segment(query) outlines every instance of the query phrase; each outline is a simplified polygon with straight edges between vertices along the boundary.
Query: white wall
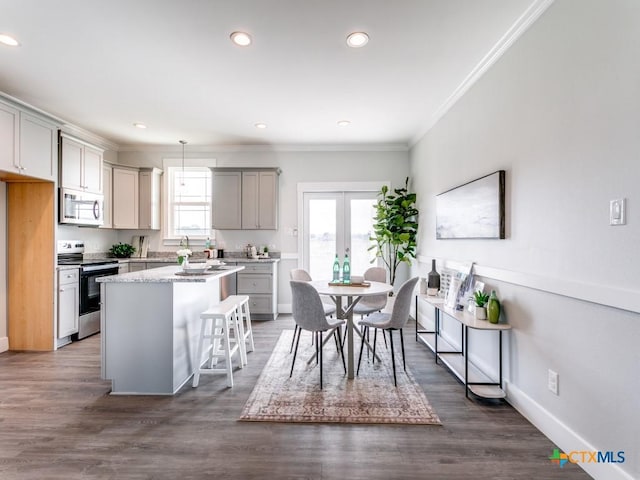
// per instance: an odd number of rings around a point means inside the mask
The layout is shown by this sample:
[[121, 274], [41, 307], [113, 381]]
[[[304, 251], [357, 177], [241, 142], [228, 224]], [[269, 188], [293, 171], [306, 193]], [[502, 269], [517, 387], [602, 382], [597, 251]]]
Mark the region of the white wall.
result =
[[[285, 151], [264, 149], [259, 151], [232, 151], [190, 147], [186, 158], [214, 158], [218, 167], [280, 167], [282, 172], [279, 178], [279, 229], [275, 231], [216, 231], [217, 243], [223, 242], [227, 250], [237, 251], [237, 247], [250, 243], [258, 245], [275, 245], [275, 250], [284, 254], [279, 269], [279, 305], [290, 305], [289, 270], [297, 267], [297, 237], [287, 234], [287, 228], [297, 228], [297, 183], [305, 182], [390, 181], [394, 187], [403, 185], [409, 170], [408, 151], [377, 151]], [[162, 167], [162, 158], [180, 158], [181, 150], [167, 148], [165, 152], [157, 149], [152, 151], [120, 152], [118, 159], [120, 164], [141, 167]], [[174, 251], [176, 246], [164, 246], [159, 231], [150, 234], [150, 251]], [[147, 234], [151, 232], [126, 230], [118, 233], [118, 241], [130, 241], [132, 235]]]
[[[565, 451], [578, 450], [626, 451], [625, 464], [583, 464], [583, 468], [598, 479], [640, 478], [639, 410], [640, 316], [635, 301], [640, 293], [638, 242], [640, 235], [639, 159], [640, 65], [637, 59], [640, 42], [640, 3], [634, 0], [596, 1], [557, 0], [545, 13], [410, 152], [411, 172], [420, 201], [421, 221], [419, 251], [426, 263], [431, 257], [476, 261], [490, 288], [495, 288], [505, 304], [506, 318], [513, 327], [507, 351], [508, 399]], [[507, 170], [507, 240], [435, 240], [435, 194], [499, 169]], [[613, 227], [608, 222], [609, 199], [627, 198], [628, 225]], [[497, 345], [486, 338], [478, 348], [479, 361], [489, 363]], [[559, 397], [546, 389], [548, 368], [560, 373]], [[601, 290], [607, 291], [606, 301], [601, 302]]]

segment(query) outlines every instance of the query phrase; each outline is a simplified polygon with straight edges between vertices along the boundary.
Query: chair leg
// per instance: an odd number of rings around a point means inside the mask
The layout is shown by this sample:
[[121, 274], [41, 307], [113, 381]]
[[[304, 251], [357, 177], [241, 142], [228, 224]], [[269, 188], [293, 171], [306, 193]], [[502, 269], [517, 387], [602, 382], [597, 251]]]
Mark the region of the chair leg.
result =
[[406, 373], [406, 367], [405, 354], [403, 336], [403, 328], [399, 329], [401, 342], [402, 351], [403, 365], [404, 370]]
[[374, 339], [373, 352], [373, 356], [372, 363], [375, 363], [376, 348], [377, 340], [377, 333], [378, 329], [376, 328], [374, 331]]
[[[295, 349], [291, 367], [290, 378], [291, 378], [293, 371], [297, 354], [299, 343], [300, 338], [301, 328], [298, 328], [297, 333], [297, 339], [295, 343]], [[295, 338], [295, 334], [294, 332], [294, 336]]]
[[385, 344], [385, 348], [389, 349], [388, 348], [388, 346], [385, 332], [384, 330], [382, 331], [384, 343]]
[[299, 328], [297, 324], [295, 325], [294, 334], [292, 340], [290, 349], [290, 353], [292, 353], [293, 350], [296, 337], [296, 335], [298, 331]]
[[393, 369], [394, 380], [394, 384], [397, 388], [396, 370], [395, 361], [394, 349], [393, 338], [392, 330], [389, 330], [389, 338], [391, 349], [391, 353]]
[[338, 349], [341, 355], [344, 370], [345, 374], [347, 373], [346, 366], [345, 358], [344, 357], [344, 353], [342, 345], [340, 341], [340, 336], [341, 336], [338, 330], [336, 330], [338, 329], [334, 330], [334, 336], [335, 336], [338, 347]]
[[[359, 355], [358, 364], [357, 366], [356, 377], [359, 373], [359, 371], [361, 363], [363, 350], [364, 344], [364, 335], [363, 333], [363, 338], [361, 344]], [[365, 329], [365, 333], [367, 329], [368, 331], [368, 327], [362, 327]]]
[[323, 385], [323, 363], [322, 359], [323, 343], [322, 332], [320, 332], [322, 331], [318, 332], [318, 339], [316, 340], [319, 353], [320, 373], [320, 388], [322, 391]]

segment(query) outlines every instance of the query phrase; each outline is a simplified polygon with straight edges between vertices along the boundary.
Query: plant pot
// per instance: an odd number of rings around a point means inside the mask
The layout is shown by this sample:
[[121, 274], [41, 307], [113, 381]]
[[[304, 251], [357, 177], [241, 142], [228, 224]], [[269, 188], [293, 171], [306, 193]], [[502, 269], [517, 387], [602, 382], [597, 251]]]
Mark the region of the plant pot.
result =
[[486, 307], [484, 306], [481, 307], [476, 305], [475, 310], [475, 316], [477, 319], [486, 320], [487, 316]]

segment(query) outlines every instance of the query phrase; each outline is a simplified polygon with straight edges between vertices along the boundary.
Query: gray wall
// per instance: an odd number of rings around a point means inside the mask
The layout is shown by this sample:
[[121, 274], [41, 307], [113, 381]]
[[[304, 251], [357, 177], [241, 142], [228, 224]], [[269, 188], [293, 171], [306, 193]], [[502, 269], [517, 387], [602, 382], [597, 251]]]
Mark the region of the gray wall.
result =
[[[638, 439], [640, 387], [638, 341], [640, 337], [640, 258], [637, 247], [640, 236], [639, 152], [640, 64], [637, 59], [640, 42], [640, 2], [627, 0], [609, 2], [558, 0], [413, 148], [410, 155], [412, 177], [419, 196], [421, 216], [419, 252], [424, 263], [417, 271], [424, 275], [431, 258], [475, 261], [489, 288], [496, 289], [505, 306], [506, 318], [513, 328], [506, 350], [508, 400], [565, 450], [626, 450], [625, 464], [583, 464], [584, 468], [597, 479], [640, 478], [640, 443]], [[507, 240], [435, 240], [435, 194], [499, 169], [507, 170]], [[627, 198], [627, 226], [609, 226], [609, 200]], [[494, 364], [496, 344], [491, 338], [477, 338], [476, 360], [483, 365]], [[558, 397], [547, 390], [547, 369], [558, 371], [560, 388]]]

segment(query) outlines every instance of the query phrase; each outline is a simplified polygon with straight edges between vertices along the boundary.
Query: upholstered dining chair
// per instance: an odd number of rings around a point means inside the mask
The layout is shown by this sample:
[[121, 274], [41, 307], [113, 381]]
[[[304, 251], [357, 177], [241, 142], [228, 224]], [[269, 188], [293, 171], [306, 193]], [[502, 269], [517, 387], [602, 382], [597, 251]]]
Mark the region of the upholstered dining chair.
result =
[[[363, 297], [355, 306], [353, 312], [355, 314], [359, 314], [362, 320], [366, 315], [383, 310], [386, 306], [388, 297], [386, 293], [381, 295], [369, 296]], [[381, 267], [371, 267], [364, 272], [363, 277], [365, 281], [372, 281], [385, 283], [387, 274], [385, 268]], [[386, 346], [386, 337], [383, 330], [383, 336]]]
[[[396, 370], [393, 337], [393, 330], [399, 330], [402, 350], [403, 367], [406, 372], [406, 367], [403, 336], [403, 329], [408, 320], [412, 301], [412, 296], [414, 289], [419, 277], [415, 277], [406, 281], [400, 288], [395, 299], [391, 314], [379, 312], [373, 313], [361, 320], [360, 324], [364, 329], [364, 335], [368, 332], [369, 328], [375, 328], [374, 332], [373, 361], [375, 361], [376, 335], [378, 330], [388, 331], [391, 350], [394, 380], [394, 385], [397, 386]], [[359, 372], [364, 343], [362, 342], [358, 361], [357, 374]]]
[[290, 377], [292, 376], [298, 349], [301, 331], [306, 330], [313, 332], [315, 337], [316, 359], [320, 366], [320, 387], [322, 390], [323, 384], [323, 363], [322, 359], [323, 341], [323, 332], [335, 335], [338, 349], [342, 358], [343, 367], [346, 374], [346, 366], [341, 342], [339, 337], [338, 328], [345, 324], [344, 320], [328, 318], [325, 314], [320, 297], [316, 289], [306, 281], [290, 281], [292, 296], [292, 313], [297, 326], [298, 326], [295, 342], [295, 349], [291, 366]]
[[[299, 281], [303, 281], [308, 282], [312, 281], [312, 277], [310, 275], [306, 270], [302, 269], [291, 269], [290, 272], [290, 280]], [[332, 303], [328, 303], [323, 300], [322, 302], [325, 313], [325, 315], [333, 315], [336, 311], [336, 306]], [[290, 349], [290, 353], [292, 352], [296, 335], [298, 330], [298, 325], [296, 324], [292, 341]]]

